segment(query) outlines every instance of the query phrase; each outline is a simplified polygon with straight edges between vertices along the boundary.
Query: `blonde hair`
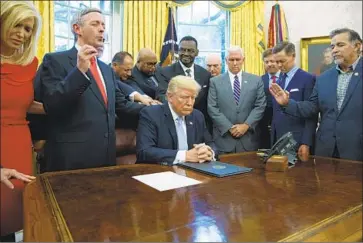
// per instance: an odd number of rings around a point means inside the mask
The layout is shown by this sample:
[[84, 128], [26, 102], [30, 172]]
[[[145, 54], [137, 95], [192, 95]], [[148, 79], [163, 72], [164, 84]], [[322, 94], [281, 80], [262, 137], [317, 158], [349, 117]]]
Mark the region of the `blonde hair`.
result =
[[17, 64], [24, 65], [28, 64], [32, 62], [36, 54], [37, 42], [41, 26], [41, 18], [38, 12], [33, 3], [26, 1], [5, 1], [1, 0], [1, 15], [0, 19], [1, 25], [1, 39], [5, 40], [9, 31], [22, 21], [26, 20], [25, 19], [33, 17], [34, 19], [34, 24], [31, 36], [23, 45], [22, 49], [19, 51], [20, 57], [13, 63]]
[[179, 75], [174, 77], [170, 80], [167, 91], [168, 94], [171, 94], [176, 93], [178, 89], [185, 89], [192, 90], [196, 92], [197, 95], [202, 87], [193, 79], [189, 77], [181, 75]]

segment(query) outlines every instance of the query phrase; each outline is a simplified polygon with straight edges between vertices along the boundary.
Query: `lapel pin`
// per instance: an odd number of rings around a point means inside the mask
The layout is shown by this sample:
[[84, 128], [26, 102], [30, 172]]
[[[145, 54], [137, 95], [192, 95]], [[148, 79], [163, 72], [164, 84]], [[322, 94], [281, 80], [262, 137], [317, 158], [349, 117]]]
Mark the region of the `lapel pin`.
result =
[[359, 74], [357, 72], [353, 75], [358, 76]]
[[193, 124], [190, 120], [189, 125], [193, 125]]

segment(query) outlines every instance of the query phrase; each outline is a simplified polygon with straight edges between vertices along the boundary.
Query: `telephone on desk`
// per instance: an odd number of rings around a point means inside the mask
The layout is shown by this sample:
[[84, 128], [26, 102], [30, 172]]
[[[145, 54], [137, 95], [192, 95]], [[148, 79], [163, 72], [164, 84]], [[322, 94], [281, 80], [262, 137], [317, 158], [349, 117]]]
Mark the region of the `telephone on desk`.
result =
[[263, 162], [266, 163], [269, 158], [274, 155], [280, 155], [287, 156], [288, 158], [289, 165], [295, 165], [295, 164], [297, 160], [297, 147], [298, 145], [296, 141], [295, 141], [291, 132], [287, 132], [289, 133], [284, 134], [272, 147], [271, 149], [260, 149], [258, 150], [258, 154], [263, 158]]

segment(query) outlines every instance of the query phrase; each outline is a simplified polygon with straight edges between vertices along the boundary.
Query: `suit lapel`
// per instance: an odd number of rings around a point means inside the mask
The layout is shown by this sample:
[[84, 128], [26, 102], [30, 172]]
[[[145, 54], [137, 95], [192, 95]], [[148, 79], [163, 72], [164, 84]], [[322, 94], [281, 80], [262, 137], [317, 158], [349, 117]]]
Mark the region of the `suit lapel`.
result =
[[86, 74], [90, 79], [91, 83], [90, 87], [92, 91], [99, 101], [103, 106], [104, 107], [106, 108], [102, 95], [94, 78], [90, 70], [90, 68], [86, 73]]
[[165, 118], [165, 124], [168, 128], [168, 129], [173, 141], [173, 148], [178, 149], [178, 142], [176, 130], [175, 123], [172, 116], [171, 112], [169, 108], [168, 103], [164, 103], [163, 105]]
[[240, 89], [241, 89], [240, 94], [240, 96], [238, 105], [239, 107], [242, 103], [243, 104], [244, 97], [245, 97], [247, 93], [249, 88], [248, 89], [249, 84], [250, 86], [249, 81], [250, 83], [248, 75], [246, 73], [242, 72], [242, 77]]
[[[358, 86], [359, 81], [362, 81], [362, 58], [360, 58], [360, 60], [357, 65], [354, 71], [350, 80], [346, 94], [344, 98], [343, 103], [339, 112], [339, 115], [345, 107], [349, 101], [356, 88], [357, 84]], [[336, 81], [338, 79], [337, 77]]]
[[174, 76], [181, 75], [186, 76], [184, 71], [179, 62], [180, 61], [177, 62], [173, 65], [175, 65], [174, 67], [175, 73], [176, 75]]
[[188, 147], [189, 149], [193, 148], [193, 143], [195, 142], [194, 135], [195, 137], [195, 132], [194, 128], [195, 124], [193, 123], [193, 119], [192, 115], [189, 115], [185, 117], [186, 128], [187, 138]]
[[234, 107], [237, 107], [236, 100], [235, 102], [234, 96], [233, 89], [231, 85], [230, 80], [229, 73], [227, 72], [223, 74], [221, 75], [224, 75], [220, 78], [222, 78], [222, 82], [220, 83], [220, 87], [218, 87], [218, 90], [220, 90], [225, 93], [224, 94], [223, 96], [224, 96], [226, 100], [229, 104], [233, 104]]

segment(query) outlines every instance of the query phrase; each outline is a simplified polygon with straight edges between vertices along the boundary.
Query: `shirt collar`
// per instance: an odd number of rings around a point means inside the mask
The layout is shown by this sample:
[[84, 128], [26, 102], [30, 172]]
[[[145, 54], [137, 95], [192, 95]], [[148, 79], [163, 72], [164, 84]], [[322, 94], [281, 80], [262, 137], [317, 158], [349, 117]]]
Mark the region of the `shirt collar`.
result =
[[[359, 62], [361, 58], [361, 56], [359, 56], [355, 62], [350, 66], [350, 71], [354, 71]], [[338, 64], [336, 67], [336, 70], [340, 73], [347, 73], [343, 71], [342, 71], [340, 67], [339, 66]]]
[[186, 70], [189, 69], [190, 69], [192, 74], [194, 71], [194, 62], [191, 67], [186, 67], [180, 60], [179, 62], [184, 72], [186, 73]]
[[[178, 117], [180, 117], [173, 109], [170, 103], [168, 101], [168, 105], [172, 115], [173, 119], [174, 123]], [[184, 116], [182, 116], [183, 121], [184, 120]]]
[[270, 80], [272, 77], [272, 76], [276, 76], [276, 81], [278, 79], [280, 75], [280, 71], [279, 71], [273, 75], [269, 73], [268, 74]]
[[297, 72], [298, 68], [297, 66], [294, 66], [291, 70], [286, 73], [286, 76], [290, 78], [293, 77], [296, 72]]
[[230, 80], [234, 80], [234, 78], [236, 75], [241, 82], [242, 76], [242, 71], [238, 72], [240, 73], [234, 74], [228, 70], [228, 75], [229, 73]]

